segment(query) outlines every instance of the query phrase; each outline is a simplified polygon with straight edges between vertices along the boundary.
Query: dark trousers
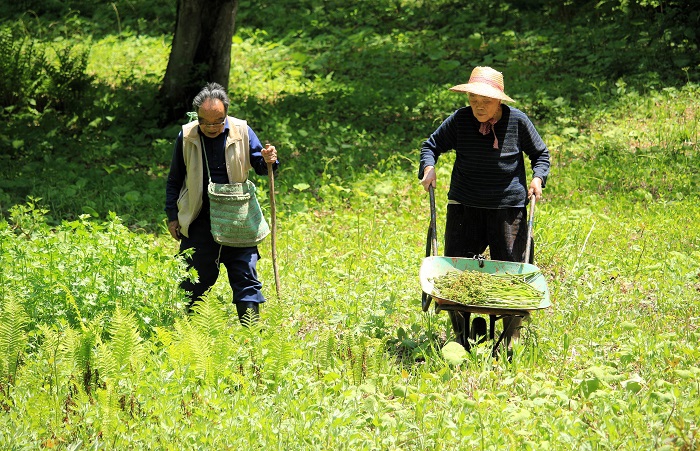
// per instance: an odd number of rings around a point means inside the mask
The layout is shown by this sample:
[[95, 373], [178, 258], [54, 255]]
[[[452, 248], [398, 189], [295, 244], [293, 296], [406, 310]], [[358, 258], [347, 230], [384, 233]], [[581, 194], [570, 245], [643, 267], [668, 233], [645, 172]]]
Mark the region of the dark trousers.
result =
[[[491, 260], [524, 262], [527, 234], [527, 208], [486, 209], [465, 206], [458, 204], [448, 204], [447, 209], [445, 235], [445, 248], [444, 255], [450, 257], [465, 257], [470, 258], [483, 253], [488, 246]], [[461, 311], [448, 311], [457, 340], [466, 346], [466, 335], [470, 328], [466, 323], [467, 319]], [[517, 317], [504, 317], [503, 322], [504, 327], [511, 331], [511, 336], [518, 337], [521, 320]], [[534, 254], [534, 245], [531, 239], [530, 263]], [[510, 343], [510, 336], [506, 340]]]
[[256, 265], [260, 257], [257, 247], [251, 247], [239, 248], [221, 245], [215, 242], [211, 234], [209, 220], [198, 218], [189, 226], [189, 237], [182, 237], [180, 245], [180, 252], [190, 249], [194, 249], [194, 253], [185, 260], [189, 268], [194, 268], [198, 273], [198, 281], [183, 280], [180, 285], [188, 294], [190, 298], [189, 309], [201, 298], [201, 296], [214, 285], [218, 278], [221, 264], [225, 266], [232, 291], [232, 300], [236, 304], [239, 315], [247, 309], [253, 309], [257, 314], [259, 303], [266, 302], [261, 291], [262, 285], [257, 276]]
[[[525, 207], [519, 208], [489, 209], [470, 207], [457, 204], [448, 204], [447, 209], [445, 235], [445, 256], [470, 258], [483, 253], [488, 246], [491, 260], [523, 262], [527, 237], [527, 213]], [[531, 262], [534, 251], [532, 245], [530, 257]]]

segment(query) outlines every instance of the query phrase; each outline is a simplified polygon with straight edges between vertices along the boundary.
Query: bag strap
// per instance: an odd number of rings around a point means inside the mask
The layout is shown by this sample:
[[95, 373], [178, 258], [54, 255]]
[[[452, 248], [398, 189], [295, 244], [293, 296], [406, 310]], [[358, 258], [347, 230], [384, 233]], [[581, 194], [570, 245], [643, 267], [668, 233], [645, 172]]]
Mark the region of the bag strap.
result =
[[207, 171], [208, 178], [210, 184], [212, 183], [210, 171], [206, 154], [205, 143], [204, 143], [202, 135], [200, 134], [199, 136], [202, 149], [202, 152], [204, 156], [204, 160]]
[[[234, 123], [231, 125], [237, 127], [238, 131], [242, 136], [242, 140], [243, 148], [247, 156], [250, 154], [249, 141], [248, 127], [246, 121], [240, 120], [241, 124], [236, 124]], [[201, 145], [208, 176], [209, 183], [212, 183], [210, 171], [206, 154], [206, 150], [202, 135], [199, 133], [200, 141]]]

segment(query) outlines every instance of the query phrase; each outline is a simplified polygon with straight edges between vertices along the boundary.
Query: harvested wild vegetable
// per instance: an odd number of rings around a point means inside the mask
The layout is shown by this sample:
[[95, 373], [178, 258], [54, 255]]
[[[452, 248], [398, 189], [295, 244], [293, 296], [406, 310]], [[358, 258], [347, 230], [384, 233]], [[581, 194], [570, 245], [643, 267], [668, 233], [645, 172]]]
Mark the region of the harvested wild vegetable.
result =
[[445, 299], [471, 305], [515, 309], [527, 309], [538, 308], [545, 294], [538, 290], [527, 282], [535, 277], [539, 272], [524, 274], [492, 274], [467, 270], [465, 271], [451, 271], [433, 279], [435, 296]]

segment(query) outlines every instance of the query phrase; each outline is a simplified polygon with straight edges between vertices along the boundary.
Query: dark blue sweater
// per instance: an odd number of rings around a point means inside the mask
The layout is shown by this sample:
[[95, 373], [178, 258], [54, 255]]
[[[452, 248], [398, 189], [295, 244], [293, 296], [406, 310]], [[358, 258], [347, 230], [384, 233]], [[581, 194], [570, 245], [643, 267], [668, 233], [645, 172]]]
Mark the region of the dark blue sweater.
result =
[[502, 117], [494, 126], [500, 149], [493, 149], [494, 137], [492, 132], [483, 136], [479, 131], [480, 123], [473, 114], [470, 107], [460, 108], [444, 121], [422, 146], [418, 177], [422, 179], [425, 166], [435, 166], [440, 155], [451, 150], [456, 150], [456, 157], [452, 172], [448, 198], [467, 206], [493, 209], [526, 206], [528, 187], [523, 153], [529, 156], [534, 177], [541, 177], [543, 188], [546, 183], [550, 168], [549, 151], [530, 120], [522, 111], [502, 104]]

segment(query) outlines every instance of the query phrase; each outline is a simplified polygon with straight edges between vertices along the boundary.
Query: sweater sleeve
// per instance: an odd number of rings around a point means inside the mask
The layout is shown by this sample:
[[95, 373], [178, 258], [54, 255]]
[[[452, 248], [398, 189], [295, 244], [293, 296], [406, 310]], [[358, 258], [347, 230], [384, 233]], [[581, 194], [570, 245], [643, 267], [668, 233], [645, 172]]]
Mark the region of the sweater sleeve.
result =
[[532, 123], [526, 115], [520, 125], [520, 135], [522, 139], [521, 143], [523, 152], [527, 155], [530, 160], [533, 173], [533, 177], [539, 177], [542, 181], [542, 187], [545, 188], [550, 169], [550, 163], [549, 150]]
[[430, 166], [435, 166], [438, 160], [440, 155], [455, 148], [456, 136], [454, 126], [456, 111], [446, 119], [430, 136], [422, 145], [420, 155], [420, 160], [418, 172], [418, 178], [422, 180], [425, 167]]
[[[252, 129], [248, 126], [249, 143], [250, 161], [253, 168], [258, 175], [268, 175], [267, 165], [262, 154], [263, 147], [259, 139]], [[276, 172], [280, 164], [278, 159], [273, 165], [273, 172]]]

